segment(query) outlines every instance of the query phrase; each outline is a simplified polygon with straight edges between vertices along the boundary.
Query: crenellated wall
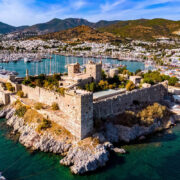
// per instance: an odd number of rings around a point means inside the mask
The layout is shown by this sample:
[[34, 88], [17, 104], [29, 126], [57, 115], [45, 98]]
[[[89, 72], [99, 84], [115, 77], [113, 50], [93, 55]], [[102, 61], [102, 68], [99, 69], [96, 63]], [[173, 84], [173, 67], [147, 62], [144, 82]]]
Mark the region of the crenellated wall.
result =
[[131, 91], [132, 92], [126, 92], [126, 93], [111, 97], [102, 99], [93, 103], [93, 117], [95, 120], [98, 119], [105, 119], [109, 117], [115, 116], [122, 113], [123, 112], [133, 105], [134, 102], [140, 102], [138, 103], [144, 102], [157, 102], [163, 99], [163, 98], [167, 93], [167, 85], [166, 83], [162, 83], [150, 87]]

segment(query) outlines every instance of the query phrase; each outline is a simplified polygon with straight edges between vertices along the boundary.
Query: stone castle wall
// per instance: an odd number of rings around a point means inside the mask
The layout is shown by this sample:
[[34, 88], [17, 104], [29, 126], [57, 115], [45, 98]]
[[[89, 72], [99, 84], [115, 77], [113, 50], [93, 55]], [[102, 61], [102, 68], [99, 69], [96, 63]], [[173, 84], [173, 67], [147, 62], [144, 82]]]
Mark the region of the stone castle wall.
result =
[[39, 87], [33, 88], [26, 86], [22, 85], [22, 91], [26, 94], [28, 98], [51, 106], [54, 101], [59, 105], [61, 112], [57, 115], [55, 111], [49, 111], [41, 110], [41, 113], [48, 117], [60, 125], [64, 127], [75, 136], [79, 139], [82, 139], [93, 133], [94, 125], [96, 120], [102, 119], [106, 119], [110, 117], [118, 115], [134, 105], [135, 102], [149, 102], [147, 103], [153, 102], [157, 102], [163, 99], [163, 98], [167, 93], [167, 89], [166, 84], [162, 83], [163, 84], [158, 84], [151, 87], [136, 90], [122, 94], [120, 94], [94, 101], [93, 102], [93, 97], [92, 93], [79, 93], [72, 91], [66, 92], [64, 96], [62, 96], [58, 93], [47, 90]]
[[130, 107], [136, 102], [140, 102], [138, 103], [145, 102], [157, 102], [163, 99], [164, 95], [168, 94], [167, 93], [167, 89], [166, 84], [161, 83], [163, 84], [158, 84], [150, 87], [136, 90], [122, 94], [115, 96], [99, 100], [100, 101], [95, 101], [93, 104], [93, 116], [94, 120], [99, 119], [104, 119], [120, 114], [126, 110]]
[[[55, 112], [44, 112], [46, 115], [60, 125], [63, 126], [70, 132], [75, 136], [80, 139], [81, 139], [87, 136], [93, 128], [93, 108], [92, 94], [90, 93], [86, 94], [86, 93], [82, 95], [74, 93], [73, 91], [69, 92], [66, 92], [64, 96], [63, 96], [58, 93], [47, 90], [42, 88], [36, 87], [37, 88], [32, 88], [28, 86], [22, 85], [22, 90], [28, 98], [51, 106], [54, 102], [58, 104], [59, 107], [62, 112], [62, 115], [52, 114]], [[86, 104], [86, 107], [84, 107], [84, 104]], [[84, 127], [85, 124], [85, 129]]]

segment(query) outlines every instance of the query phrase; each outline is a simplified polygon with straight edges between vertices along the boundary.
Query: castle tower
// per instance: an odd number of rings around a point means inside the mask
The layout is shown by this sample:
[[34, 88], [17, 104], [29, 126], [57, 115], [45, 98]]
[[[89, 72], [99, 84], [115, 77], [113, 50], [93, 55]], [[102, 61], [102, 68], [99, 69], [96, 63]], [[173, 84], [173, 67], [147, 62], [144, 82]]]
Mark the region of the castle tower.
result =
[[94, 78], [94, 82], [98, 83], [101, 79], [102, 67], [102, 63], [99, 63], [97, 64], [91, 61], [86, 65], [86, 73], [89, 77], [90, 76]]
[[76, 73], [80, 73], [80, 64], [78, 63], [74, 63], [76, 64], [69, 64], [68, 67], [68, 76], [71, 77], [75, 76]]

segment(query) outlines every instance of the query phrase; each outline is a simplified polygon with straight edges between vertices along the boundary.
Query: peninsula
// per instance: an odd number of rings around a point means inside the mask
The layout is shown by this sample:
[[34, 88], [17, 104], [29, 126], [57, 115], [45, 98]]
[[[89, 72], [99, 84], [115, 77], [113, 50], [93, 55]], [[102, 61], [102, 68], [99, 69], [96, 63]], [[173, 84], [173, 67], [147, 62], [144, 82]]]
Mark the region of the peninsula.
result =
[[8, 125], [12, 127], [14, 133], [19, 133], [19, 142], [29, 149], [55, 153], [65, 157], [59, 163], [70, 167], [72, 173], [77, 174], [83, 174], [97, 169], [106, 165], [111, 156], [111, 152], [125, 153], [124, 149], [119, 148], [113, 146], [114, 143], [128, 143], [135, 140], [143, 140], [148, 135], [174, 126], [179, 119], [178, 111], [173, 111], [174, 103], [165, 99], [168, 97], [173, 97], [170, 93], [169, 84], [171, 88], [171, 93], [175, 92], [173, 86], [178, 83], [178, 79], [162, 74], [158, 71], [153, 71], [143, 72], [139, 70], [135, 73], [131, 73], [124, 67], [117, 67], [105, 72], [102, 66], [102, 62], [97, 63], [89, 61], [82, 72], [79, 63], [68, 64], [68, 73], [60, 74], [48, 74], [50, 75], [41, 74], [37, 76], [30, 76], [27, 69], [25, 78], [18, 77], [15, 75], [0, 75], [0, 97], [3, 107], [0, 112], [0, 117], [6, 117]]

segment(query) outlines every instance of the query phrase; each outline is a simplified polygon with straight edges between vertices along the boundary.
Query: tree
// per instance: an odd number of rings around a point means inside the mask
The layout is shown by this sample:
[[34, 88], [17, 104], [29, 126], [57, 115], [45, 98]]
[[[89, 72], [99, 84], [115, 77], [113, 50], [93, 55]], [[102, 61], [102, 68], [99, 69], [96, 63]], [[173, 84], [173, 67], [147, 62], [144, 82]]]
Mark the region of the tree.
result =
[[93, 82], [92, 82], [89, 87], [89, 90], [92, 92], [94, 92], [96, 88], [96, 84]]
[[98, 85], [100, 88], [100, 89], [104, 90], [108, 89], [109, 84], [107, 83], [109, 82], [101, 80]]
[[102, 70], [101, 74], [102, 80], [104, 80], [108, 77], [107, 76], [104, 70]]
[[171, 86], [173, 86], [179, 81], [177, 77], [170, 77], [169, 81], [168, 79], [168, 84]]
[[135, 72], [136, 75], [142, 71], [141, 69], [137, 69]]

